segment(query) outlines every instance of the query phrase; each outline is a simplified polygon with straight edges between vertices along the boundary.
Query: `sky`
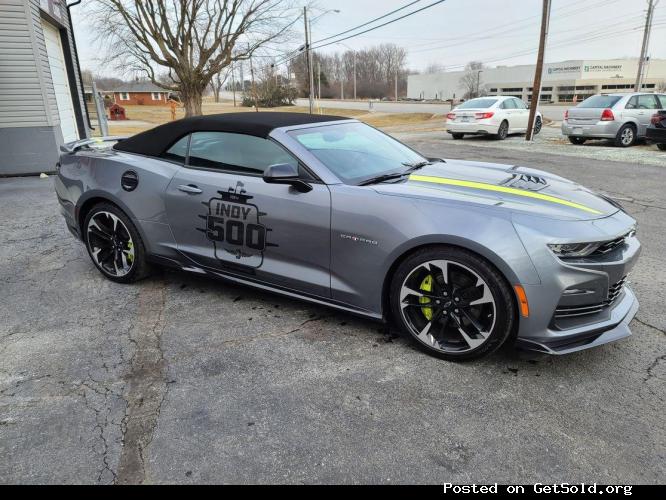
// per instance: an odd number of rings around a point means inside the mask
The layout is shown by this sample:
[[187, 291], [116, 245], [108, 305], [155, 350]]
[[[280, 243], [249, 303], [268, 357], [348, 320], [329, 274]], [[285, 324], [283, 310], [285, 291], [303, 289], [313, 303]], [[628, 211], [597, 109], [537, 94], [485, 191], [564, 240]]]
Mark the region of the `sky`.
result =
[[[465, 63], [474, 60], [483, 62], [489, 66], [527, 64], [535, 63], [540, 23], [542, 0], [448, 0], [387, 26], [342, 42], [349, 48], [356, 50], [387, 42], [398, 44], [408, 51], [408, 68], [421, 71], [434, 62], [450, 70], [460, 70]], [[546, 62], [556, 62], [571, 59], [605, 59], [639, 57], [648, 0], [553, 0], [549, 37], [546, 53]], [[414, 0], [317, 0], [311, 19], [333, 8], [340, 13], [330, 12], [320, 17], [313, 26], [313, 42], [346, 30], [412, 2]], [[74, 27], [82, 67], [107, 76], [117, 76], [100, 66], [97, 56], [104, 50], [96, 44], [84, 10], [74, 6], [72, 10]], [[654, 58], [666, 58], [666, 0], [662, 0], [655, 10], [649, 55]], [[431, 4], [435, 0], [421, 0], [392, 18]], [[342, 51], [346, 48], [338, 44], [320, 49], [326, 52]]]

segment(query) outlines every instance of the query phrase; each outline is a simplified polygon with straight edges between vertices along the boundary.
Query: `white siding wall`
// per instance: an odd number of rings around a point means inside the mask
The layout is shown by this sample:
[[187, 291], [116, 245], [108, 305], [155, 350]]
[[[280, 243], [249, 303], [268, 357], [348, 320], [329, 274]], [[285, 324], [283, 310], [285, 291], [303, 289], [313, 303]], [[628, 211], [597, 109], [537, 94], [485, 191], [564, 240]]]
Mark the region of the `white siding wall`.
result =
[[34, 52], [39, 49], [36, 43], [32, 7], [23, 0], [0, 0], [0, 127], [19, 127], [44, 126], [52, 124], [45, 111], [50, 104], [43, 85], [44, 75], [41, 67], [35, 65]]

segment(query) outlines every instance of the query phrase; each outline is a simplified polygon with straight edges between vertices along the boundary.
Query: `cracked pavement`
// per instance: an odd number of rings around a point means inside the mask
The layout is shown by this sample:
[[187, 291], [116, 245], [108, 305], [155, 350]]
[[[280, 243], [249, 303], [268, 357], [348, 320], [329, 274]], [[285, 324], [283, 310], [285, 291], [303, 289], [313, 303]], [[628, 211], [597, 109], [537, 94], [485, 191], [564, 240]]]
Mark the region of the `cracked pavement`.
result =
[[477, 362], [456, 364], [429, 357], [385, 326], [335, 311], [246, 288], [173, 271], [162, 271], [137, 285], [125, 286], [105, 281], [90, 262], [84, 248], [68, 232], [58, 210], [51, 179], [22, 178], [0, 180], [0, 483], [402, 483], [539, 482], [661, 483], [666, 473], [666, 339], [665, 286], [666, 224], [663, 199], [666, 170], [657, 166], [587, 160], [450, 141], [435, 133], [410, 138], [411, 145], [430, 155], [529, 165], [549, 170], [615, 196], [637, 220], [644, 252], [630, 279], [642, 305], [628, 339], [571, 356], [549, 357], [507, 349]]

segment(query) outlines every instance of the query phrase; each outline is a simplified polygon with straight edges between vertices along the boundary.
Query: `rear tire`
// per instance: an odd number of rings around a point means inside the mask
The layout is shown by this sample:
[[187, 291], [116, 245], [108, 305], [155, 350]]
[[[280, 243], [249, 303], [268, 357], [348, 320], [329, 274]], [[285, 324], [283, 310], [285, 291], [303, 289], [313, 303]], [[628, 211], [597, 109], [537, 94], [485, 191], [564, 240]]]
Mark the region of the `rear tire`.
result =
[[616, 136], [614, 140], [615, 146], [620, 147], [628, 147], [632, 146], [636, 143], [637, 137], [636, 129], [634, 125], [630, 124], [626, 124], [621, 127]]
[[508, 136], [509, 128], [509, 124], [505, 119], [500, 125], [498, 129], [498, 131], [495, 137], [498, 140], [504, 140]]
[[128, 216], [117, 207], [109, 203], [101, 203], [94, 206], [86, 215], [83, 227], [84, 238], [89, 255], [98, 270], [109, 280], [120, 283], [131, 283], [144, 278], [150, 273], [150, 268], [146, 260], [146, 250], [140, 234]]
[[478, 255], [458, 247], [442, 246], [433, 246], [417, 250], [400, 264], [392, 278], [390, 293], [391, 311], [396, 322], [404, 333], [408, 334], [417, 345], [428, 353], [451, 361], [468, 360], [487, 355], [499, 348], [510, 336], [517, 321], [512, 290], [503, 277], [492, 265]]
[[454, 140], [458, 140], [463, 139], [464, 135], [463, 133], [451, 133], [452, 137]]
[[568, 136], [568, 139], [572, 144], [577, 145], [583, 145], [586, 141], [586, 139], [581, 137]]
[[658, 145], [657, 143], [657, 148], [662, 151], [666, 151], [666, 143], [659, 143]]

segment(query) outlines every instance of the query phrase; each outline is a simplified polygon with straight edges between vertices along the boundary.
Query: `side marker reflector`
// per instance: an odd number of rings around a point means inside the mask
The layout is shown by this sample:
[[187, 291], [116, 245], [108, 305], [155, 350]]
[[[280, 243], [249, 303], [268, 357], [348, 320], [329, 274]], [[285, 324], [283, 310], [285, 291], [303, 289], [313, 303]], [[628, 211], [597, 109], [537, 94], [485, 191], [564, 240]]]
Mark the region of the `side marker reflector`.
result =
[[518, 298], [519, 308], [522, 317], [529, 317], [529, 307], [526, 295], [524, 290], [521, 285], [514, 285], [514, 289], [517, 297]]

